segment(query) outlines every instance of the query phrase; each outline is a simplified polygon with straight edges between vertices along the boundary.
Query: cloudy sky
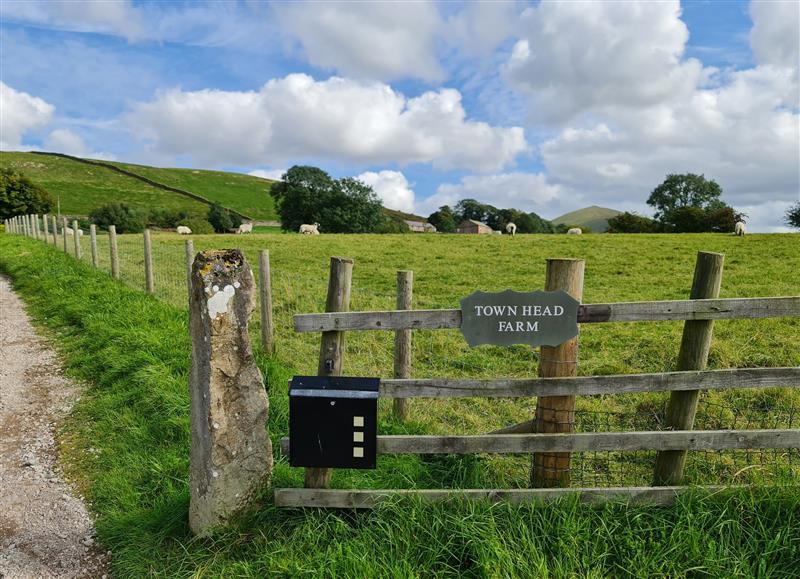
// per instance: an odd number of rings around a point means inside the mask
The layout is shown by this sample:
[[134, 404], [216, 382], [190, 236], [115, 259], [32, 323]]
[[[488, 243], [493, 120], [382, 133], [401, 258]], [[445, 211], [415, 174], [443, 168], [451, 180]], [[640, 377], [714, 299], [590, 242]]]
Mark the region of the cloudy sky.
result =
[[290, 2], [47, 2], [3, 0], [0, 6], [2, 49], [0, 53], [0, 149], [45, 150], [164, 166], [217, 168], [277, 177], [292, 164], [314, 164], [337, 176], [357, 176], [374, 187], [387, 206], [427, 215], [438, 207], [468, 196], [502, 207], [516, 207], [550, 217], [591, 204], [649, 214], [645, 199], [668, 173], [700, 172], [721, 184], [726, 201], [747, 213], [751, 230], [780, 231], [783, 212], [800, 196], [800, 2], [611, 2]]

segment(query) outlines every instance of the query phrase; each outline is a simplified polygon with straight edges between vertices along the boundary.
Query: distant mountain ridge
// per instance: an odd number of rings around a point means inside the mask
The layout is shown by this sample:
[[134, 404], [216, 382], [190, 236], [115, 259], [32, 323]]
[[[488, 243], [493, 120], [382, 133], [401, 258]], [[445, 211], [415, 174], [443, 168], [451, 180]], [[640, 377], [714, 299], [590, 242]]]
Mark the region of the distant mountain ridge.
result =
[[588, 227], [594, 232], [605, 232], [609, 228], [608, 224], [608, 220], [623, 212], [598, 206], [590, 206], [564, 214], [551, 220], [554, 225], [562, 224]]

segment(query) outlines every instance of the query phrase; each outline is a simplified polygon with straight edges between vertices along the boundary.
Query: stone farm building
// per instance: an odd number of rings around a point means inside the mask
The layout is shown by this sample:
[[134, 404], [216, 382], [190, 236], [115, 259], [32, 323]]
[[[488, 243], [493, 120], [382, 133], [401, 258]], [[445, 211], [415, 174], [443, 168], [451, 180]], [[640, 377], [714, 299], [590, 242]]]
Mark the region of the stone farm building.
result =
[[474, 220], [464, 220], [457, 226], [457, 233], [474, 234], [492, 234], [493, 232], [492, 228], [482, 222]]
[[421, 233], [435, 233], [437, 230], [433, 224], [425, 222], [419, 221], [409, 220], [405, 220], [405, 222], [409, 228], [410, 232]]

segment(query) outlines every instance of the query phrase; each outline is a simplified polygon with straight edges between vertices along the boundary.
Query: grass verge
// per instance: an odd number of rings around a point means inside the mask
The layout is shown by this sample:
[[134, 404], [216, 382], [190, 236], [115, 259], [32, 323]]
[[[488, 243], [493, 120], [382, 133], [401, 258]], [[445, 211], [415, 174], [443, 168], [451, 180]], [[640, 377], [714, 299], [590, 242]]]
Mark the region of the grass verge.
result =
[[[193, 540], [188, 531], [188, 392], [189, 343], [185, 312], [140, 293], [46, 245], [22, 237], [1, 236], [0, 241], [0, 271], [9, 275], [37, 324], [46, 329], [61, 352], [69, 374], [86, 382], [88, 388], [61, 432], [62, 454], [68, 471], [84, 489], [96, 516], [100, 540], [114, 552], [113, 569], [117, 577], [263, 577], [267, 576], [390, 577], [734, 576], [795, 577], [800, 556], [800, 492], [790, 487], [705, 496], [689, 493], [671, 508], [628, 507], [620, 503], [593, 509], [568, 499], [551, 505], [511, 506], [455, 501], [431, 506], [411, 500], [395, 502], [367, 513], [275, 509], [268, 489], [248, 516], [210, 540]], [[343, 487], [471, 486], [485, 482], [487, 464], [479, 457], [382, 457], [378, 471], [338, 471], [335, 485]], [[279, 361], [258, 356], [270, 395], [270, 428], [274, 441], [287, 432], [286, 380], [293, 371]], [[299, 486], [302, 474], [278, 458], [274, 477], [276, 486]], [[382, 432], [419, 431], [423, 425], [399, 426], [386, 417], [379, 426]]]

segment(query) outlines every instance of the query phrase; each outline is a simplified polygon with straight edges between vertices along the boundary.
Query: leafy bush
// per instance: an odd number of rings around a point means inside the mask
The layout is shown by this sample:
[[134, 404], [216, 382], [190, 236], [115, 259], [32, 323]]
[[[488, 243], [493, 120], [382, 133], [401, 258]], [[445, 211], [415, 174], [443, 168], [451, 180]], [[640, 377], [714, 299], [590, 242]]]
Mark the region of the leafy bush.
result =
[[42, 187], [34, 183], [22, 173], [8, 167], [0, 169], [0, 220], [19, 215], [46, 213], [52, 209], [54, 201], [51, 195]]
[[786, 222], [789, 226], [800, 230], [800, 202], [796, 202], [792, 207], [790, 207], [785, 216]]
[[89, 215], [90, 221], [103, 229], [107, 229], [111, 225], [115, 226], [117, 233], [137, 233], [143, 231], [147, 222], [146, 215], [123, 203], [113, 202], [97, 208], [91, 211]]
[[625, 212], [608, 219], [609, 228], [608, 233], [654, 233], [659, 231], [659, 224], [653, 219], [630, 212]]
[[457, 227], [456, 216], [450, 207], [446, 205], [440, 207], [437, 211], [433, 213], [429, 216], [428, 221], [436, 227], [438, 232], [447, 233], [454, 233]]
[[236, 214], [216, 203], [209, 209], [208, 220], [216, 233], [227, 233], [232, 230], [238, 228], [242, 222], [241, 218]]
[[174, 228], [190, 217], [188, 212], [180, 209], [155, 209], [150, 212], [148, 224], [163, 228]]
[[185, 226], [190, 228], [193, 234], [213, 234], [215, 231], [212, 225], [205, 219], [201, 217], [194, 216], [183, 220], [182, 220], [176, 224], [176, 226], [180, 225]]

